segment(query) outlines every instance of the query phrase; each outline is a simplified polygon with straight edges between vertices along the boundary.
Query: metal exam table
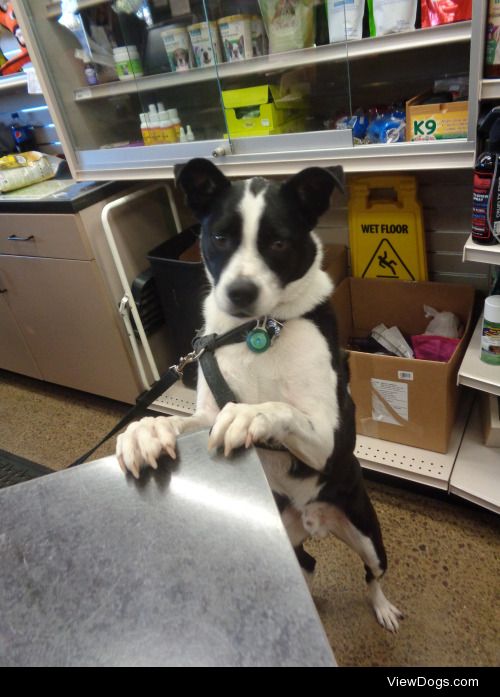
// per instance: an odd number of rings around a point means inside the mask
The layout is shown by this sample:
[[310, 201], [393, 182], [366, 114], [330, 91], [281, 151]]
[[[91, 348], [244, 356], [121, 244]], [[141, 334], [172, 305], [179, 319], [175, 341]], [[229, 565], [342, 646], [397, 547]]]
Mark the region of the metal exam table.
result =
[[255, 450], [249, 450], [229, 460], [207, 454], [207, 432], [201, 432], [179, 439], [177, 463], [145, 472], [139, 482], [123, 475], [113, 456], [0, 490], [0, 666], [335, 666], [335, 660], [305, 582], [281, 522]]

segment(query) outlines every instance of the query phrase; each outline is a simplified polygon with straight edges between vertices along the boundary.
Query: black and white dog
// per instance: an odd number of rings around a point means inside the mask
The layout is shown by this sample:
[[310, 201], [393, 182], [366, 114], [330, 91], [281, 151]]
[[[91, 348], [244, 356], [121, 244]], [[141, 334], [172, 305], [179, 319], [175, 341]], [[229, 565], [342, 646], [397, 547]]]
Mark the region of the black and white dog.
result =
[[[385, 597], [378, 582], [388, 565], [376, 514], [364, 488], [360, 466], [354, 454], [355, 440], [354, 406], [348, 390], [347, 362], [339, 347], [335, 319], [327, 304], [333, 284], [322, 268], [322, 246], [313, 230], [319, 217], [328, 209], [331, 195], [342, 169], [308, 168], [280, 184], [257, 178], [232, 183], [208, 160], [194, 158], [176, 172], [177, 184], [184, 193], [188, 204], [201, 223], [201, 250], [211, 290], [204, 303], [204, 333], [220, 335], [252, 319], [271, 318], [282, 328], [267, 350], [255, 353], [244, 341], [223, 346], [215, 351], [219, 369], [239, 401], [219, 408], [201, 370], [199, 370], [196, 413], [188, 417], [147, 417], [130, 425], [117, 441], [117, 455], [122, 469], [138, 477], [142, 465], [156, 468], [159, 456], [166, 453], [175, 459], [176, 438], [181, 434], [211, 428], [208, 448], [223, 448], [227, 457], [238, 447], [263, 444], [258, 451], [291, 541], [305, 574], [313, 572], [315, 561], [301, 546], [309, 535], [323, 536], [330, 530], [359, 553], [364, 563], [370, 599], [380, 625], [396, 632], [401, 614]], [[282, 449], [267, 447], [279, 444]]]

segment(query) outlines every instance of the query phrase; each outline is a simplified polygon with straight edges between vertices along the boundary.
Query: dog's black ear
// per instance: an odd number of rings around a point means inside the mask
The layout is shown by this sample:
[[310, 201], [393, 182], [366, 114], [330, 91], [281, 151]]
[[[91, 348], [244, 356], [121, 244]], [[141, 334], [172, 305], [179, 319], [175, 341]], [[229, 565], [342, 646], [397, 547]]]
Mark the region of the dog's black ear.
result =
[[281, 189], [284, 195], [291, 198], [298, 203], [308, 223], [314, 226], [320, 216], [328, 210], [330, 203], [330, 197], [336, 185], [344, 192], [344, 178], [342, 166], [336, 166], [328, 169], [313, 167], [303, 170], [283, 183]]
[[203, 219], [210, 211], [214, 201], [222, 191], [231, 186], [230, 182], [220, 170], [209, 160], [202, 158], [195, 158], [182, 165], [175, 165], [174, 170], [175, 180], [178, 187], [183, 191], [188, 205], [199, 220]]

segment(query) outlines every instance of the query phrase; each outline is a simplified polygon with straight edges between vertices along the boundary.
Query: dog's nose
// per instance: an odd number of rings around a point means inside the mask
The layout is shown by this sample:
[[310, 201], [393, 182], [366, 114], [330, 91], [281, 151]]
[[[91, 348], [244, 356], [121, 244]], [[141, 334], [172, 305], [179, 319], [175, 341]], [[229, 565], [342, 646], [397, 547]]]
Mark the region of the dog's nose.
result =
[[250, 306], [257, 298], [259, 290], [256, 284], [247, 279], [239, 279], [232, 282], [227, 289], [227, 294], [233, 305], [239, 308], [244, 308]]

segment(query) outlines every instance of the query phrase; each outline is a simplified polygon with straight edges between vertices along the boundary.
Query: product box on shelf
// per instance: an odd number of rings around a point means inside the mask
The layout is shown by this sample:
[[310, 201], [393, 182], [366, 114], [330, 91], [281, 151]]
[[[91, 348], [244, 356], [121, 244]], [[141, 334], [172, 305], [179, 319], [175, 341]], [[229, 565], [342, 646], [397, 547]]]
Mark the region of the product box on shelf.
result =
[[429, 92], [414, 97], [406, 102], [406, 141], [434, 140], [466, 138], [468, 130], [468, 101], [457, 101], [438, 103], [423, 103], [433, 94]]
[[481, 393], [480, 398], [480, 407], [482, 424], [483, 430], [484, 444], [489, 447], [496, 447], [500, 448], [500, 396], [487, 393]]
[[340, 339], [343, 346], [347, 346], [350, 337], [368, 337], [376, 324], [383, 323], [389, 327], [397, 326], [403, 334], [409, 336], [423, 333], [430, 320], [424, 316], [423, 304], [427, 304], [440, 311], [450, 311], [458, 316], [464, 328], [463, 336], [451, 359], [447, 363], [375, 354], [349, 350], [349, 360], [351, 393], [356, 406], [356, 430], [360, 434], [442, 453], [447, 451], [458, 403], [457, 373], [468, 342], [474, 298], [474, 289], [468, 286], [428, 282], [410, 282], [373, 279], [347, 278], [336, 289], [331, 301], [337, 316]]
[[253, 87], [222, 91], [224, 105], [229, 136], [236, 137], [272, 135], [282, 133], [287, 133], [302, 130], [304, 126], [305, 108], [305, 103], [301, 95], [282, 97], [277, 86], [265, 84]]

